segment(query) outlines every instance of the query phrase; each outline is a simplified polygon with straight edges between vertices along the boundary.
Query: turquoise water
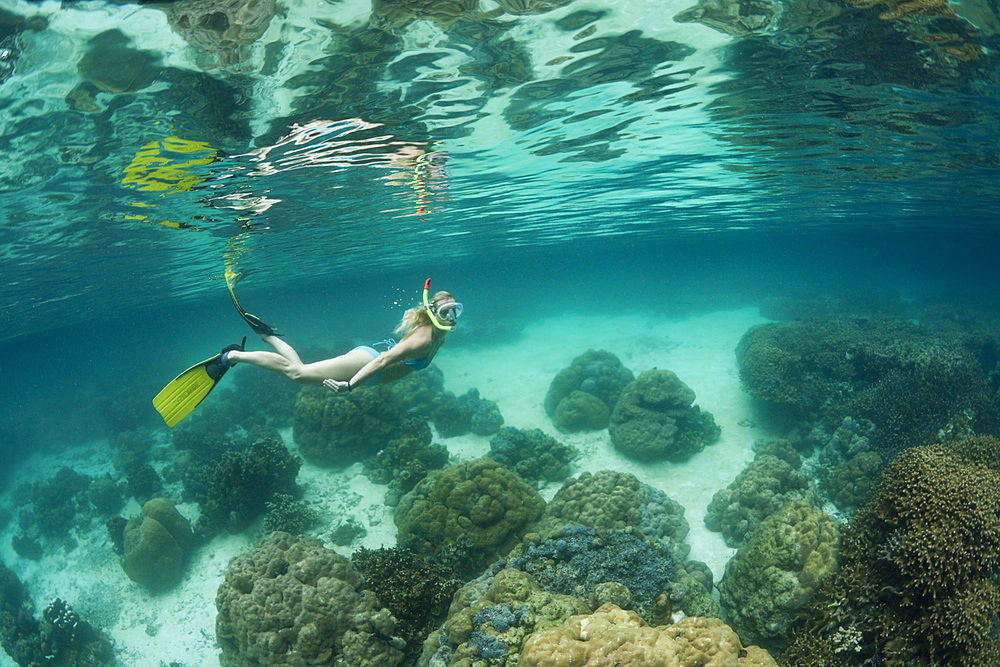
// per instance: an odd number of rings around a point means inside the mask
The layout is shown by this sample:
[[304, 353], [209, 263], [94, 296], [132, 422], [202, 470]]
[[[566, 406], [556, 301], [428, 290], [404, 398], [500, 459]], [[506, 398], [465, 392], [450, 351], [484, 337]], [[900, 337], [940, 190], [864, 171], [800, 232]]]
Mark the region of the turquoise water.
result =
[[11, 464], [0, 475], [0, 486], [9, 485], [15, 464], [41, 452], [115, 438], [122, 428], [161, 429], [148, 399], [178, 371], [245, 335], [231, 309], [222, 278], [227, 266], [241, 271], [243, 304], [306, 346], [380, 340], [418, 296], [427, 276], [465, 302], [466, 331], [449, 344], [467, 352], [507, 341], [503, 335], [553, 316], [669, 317], [756, 306], [775, 296], [855, 303], [855, 313], [911, 313], [916, 305], [939, 304], [997, 312], [1000, 199], [999, 12], [986, 0], [914, 3], [811, 0], [732, 2], [551, 1], [381, 2], [308, 0], [227, 2], [0, 2], [0, 451]]

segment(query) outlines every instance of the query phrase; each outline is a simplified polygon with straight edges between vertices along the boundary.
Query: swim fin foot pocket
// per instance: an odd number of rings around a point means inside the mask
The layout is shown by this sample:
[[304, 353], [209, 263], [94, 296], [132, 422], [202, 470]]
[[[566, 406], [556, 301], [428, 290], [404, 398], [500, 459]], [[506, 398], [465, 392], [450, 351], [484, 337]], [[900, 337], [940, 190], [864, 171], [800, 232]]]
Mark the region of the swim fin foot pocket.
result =
[[227, 358], [228, 352], [235, 350], [244, 350], [246, 338], [239, 344], [228, 345], [218, 354], [190, 367], [165, 386], [153, 399], [153, 406], [161, 415], [168, 427], [173, 427], [194, 410], [197, 406], [214, 388], [231, 366]]

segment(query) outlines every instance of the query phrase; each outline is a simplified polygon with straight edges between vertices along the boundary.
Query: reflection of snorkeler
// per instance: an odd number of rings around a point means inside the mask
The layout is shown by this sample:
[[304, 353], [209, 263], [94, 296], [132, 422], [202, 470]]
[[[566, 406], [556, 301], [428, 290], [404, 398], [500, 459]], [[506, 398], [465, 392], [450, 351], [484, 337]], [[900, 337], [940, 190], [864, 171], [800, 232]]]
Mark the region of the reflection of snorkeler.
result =
[[[436, 195], [435, 191], [444, 190], [447, 186], [447, 175], [444, 165], [448, 154], [442, 151], [427, 151], [420, 145], [401, 145], [396, 151], [389, 165], [392, 168], [402, 168], [383, 178], [388, 184], [407, 188], [401, 195], [413, 201], [414, 211], [408, 215], [424, 216], [431, 211], [430, 206]], [[384, 212], [399, 212], [406, 209], [394, 209]]]
[[217, 355], [190, 368], [169, 383], [153, 400], [154, 407], [160, 412], [168, 426], [174, 426], [198, 405], [231, 367], [239, 363], [254, 365], [280, 374], [297, 383], [324, 386], [336, 393], [350, 392], [357, 387], [391, 383], [428, 366], [444, 342], [446, 332], [454, 329], [463, 308], [448, 292], [440, 291], [430, 296], [430, 278], [424, 283], [423, 305], [407, 309], [395, 331], [404, 335], [398, 343], [391, 340], [383, 341], [387, 349], [381, 353], [371, 346], [359, 346], [337, 357], [305, 364], [293, 348], [279, 338], [274, 328], [243, 309], [236, 299], [233, 289], [234, 274], [227, 274], [227, 282], [233, 302], [241, 316], [273, 351], [244, 351], [245, 342], [227, 346]]

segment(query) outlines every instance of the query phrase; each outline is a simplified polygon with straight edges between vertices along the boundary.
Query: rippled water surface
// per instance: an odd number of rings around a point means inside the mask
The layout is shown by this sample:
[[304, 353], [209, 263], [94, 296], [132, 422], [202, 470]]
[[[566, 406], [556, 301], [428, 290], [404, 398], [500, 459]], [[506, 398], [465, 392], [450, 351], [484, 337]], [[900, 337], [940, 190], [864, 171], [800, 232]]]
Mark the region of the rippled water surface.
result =
[[534, 248], [549, 248], [553, 258], [575, 243], [615, 241], [618, 254], [708, 235], [723, 245], [698, 251], [711, 255], [765, 232], [778, 238], [897, 231], [910, 241], [931, 230], [963, 243], [966, 236], [991, 242], [998, 216], [997, 9], [991, 2], [829, 0], [660, 2], [473, 0], [429, 2], [226, 1], [33, 3], [4, 0], [0, 4], [0, 273], [3, 338], [215, 292], [225, 262], [266, 275], [269, 284], [316, 276], [365, 275], [466, 259], [486, 266]]

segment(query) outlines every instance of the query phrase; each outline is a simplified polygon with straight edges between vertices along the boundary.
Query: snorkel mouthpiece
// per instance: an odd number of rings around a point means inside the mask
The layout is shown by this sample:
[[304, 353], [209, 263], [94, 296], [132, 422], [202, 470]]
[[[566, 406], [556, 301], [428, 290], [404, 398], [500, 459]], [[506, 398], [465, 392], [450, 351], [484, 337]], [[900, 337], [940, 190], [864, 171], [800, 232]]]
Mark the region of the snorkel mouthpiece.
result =
[[454, 318], [448, 324], [440, 319], [429, 299], [431, 278], [425, 279], [422, 298], [424, 308], [433, 326], [438, 329], [444, 331], [450, 331], [454, 329]]

